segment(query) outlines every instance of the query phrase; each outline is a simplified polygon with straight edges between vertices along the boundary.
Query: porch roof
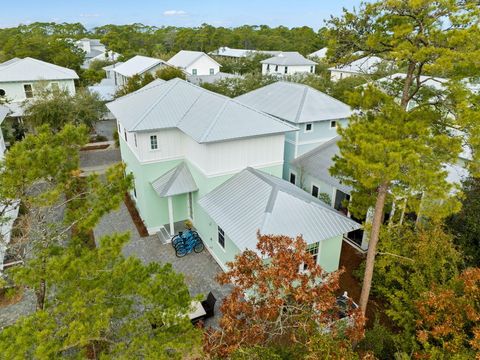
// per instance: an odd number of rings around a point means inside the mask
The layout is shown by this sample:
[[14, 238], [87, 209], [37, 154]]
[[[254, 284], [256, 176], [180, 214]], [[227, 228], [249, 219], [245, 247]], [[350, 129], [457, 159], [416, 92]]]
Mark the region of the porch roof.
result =
[[187, 193], [197, 191], [198, 187], [185, 162], [182, 162], [177, 166], [167, 172], [152, 182], [152, 186], [157, 194], [161, 197], [168, 197]]

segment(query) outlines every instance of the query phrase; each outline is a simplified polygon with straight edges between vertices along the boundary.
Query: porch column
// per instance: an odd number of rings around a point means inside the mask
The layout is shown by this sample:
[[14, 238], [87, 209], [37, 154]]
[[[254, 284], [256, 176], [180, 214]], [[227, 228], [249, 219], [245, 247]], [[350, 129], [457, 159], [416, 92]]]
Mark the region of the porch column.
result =
[[173, 212], [173, 205], [172, 198], [170, 195], [168, 198], [168, 204], [169, 220], [170, 234], [171, 236], [175, 235], [174, 225]]

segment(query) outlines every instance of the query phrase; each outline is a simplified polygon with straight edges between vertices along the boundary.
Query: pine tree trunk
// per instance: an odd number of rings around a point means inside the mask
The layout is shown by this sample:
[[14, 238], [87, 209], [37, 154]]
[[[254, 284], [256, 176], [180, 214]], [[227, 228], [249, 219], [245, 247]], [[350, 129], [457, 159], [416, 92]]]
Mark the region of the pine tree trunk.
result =
[[36, 309], [37, 311], [44, 310], [45, 299], [46, 289], [46, 282], [43, 278], [40, 282], [40, 284], [38, 290], [35, 291], [36, 297]]
[[380, 229], [382, 224], [383, 214], [388, 188], [388, 183], [384, 183], [379, 187], [374, 212], [371, 229], [366, 262], [366, 266], [360, 299], [360, 309], [365, 317], [370, 292], [372, 283], [373, 274], [376, 251], [380, 233]]

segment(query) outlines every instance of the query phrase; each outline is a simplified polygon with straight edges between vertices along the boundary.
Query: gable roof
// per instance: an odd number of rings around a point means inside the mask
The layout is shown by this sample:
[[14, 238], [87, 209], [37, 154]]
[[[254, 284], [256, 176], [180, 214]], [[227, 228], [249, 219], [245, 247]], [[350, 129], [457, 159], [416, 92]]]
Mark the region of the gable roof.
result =
[[126, 77], [130, 77], [137, 74], [142, 74], [147, 71], [160, 64], [166, 64], [166, 62], [160, 59], [138, 55], [137, 55], [125, 62], [111, 69], [111, 70], [116, 72]]
[[182, 162], [177, 166], [162, 175], [151, 183], [156, 193], [161, 197], [168, 197], [197, 191], [198, 187], [194, 180], [192, 175], [185, 162]]
[[221, 47], [216, 50], [209, 53], [211, 55], [230, 57], [240, 58], [243, 57], [247, 57], [255, 54], [259, 54], [276, 55], [282, 52], [280, 51], [257, 50], [243, 49], [238, 49], [226, 47]]
[[168, 62], [171, 65], [184, 69], [196, 62], [199, 59], [204, 56], [208, 57], [210, 60], [219, 66], [222, 66], [209, 56], [203, 52], [195, 51], [181, 50], [171, 58]]
[[307, 59], [297, 52], [282, 52], [271, 58], [261, 61], [262, 64], [285, 65], [288, 66], [315, 65], [318, 64], [311, 60]]
[[378, 66], [384, 60], [376, 56], [368, 56], [356, 60], [348, 64], [343, 65], [331, 68], [328, 69], [331, 71], [335, 71], [347, 73], [362, 74], [371, 74], [378, 70]]
[[1, 124], [7, 115], [10, 111], [11, 110], [7, 107], [2, 105], [0, 105], [0, 124]]
[[242, 95], [235, 99], [240, 102], [284, 120], [295, 123], [302, 123], [329, 120], [348, 118], [352, 113], [350, 107], [346, 104], [324, 93], [303, 84], [282, 81], [276, 82]]
[[330, 175], [329, 169], [334, 165], [333, 157], [340, 154], [340, 151], [338, 147], [338, 142], [342, 137], [337, 136], [316, 147], [310, 151], [302, 155], [291, 161], [291, 164], [298, 169], [300, 169], [314, 178], [322, 181], [348, 194], [353, 190], [350, 186], [342, 184], [340, 180]]
[[316, 57], [321, 59], [326, 57], [328, 49], [329, 48], [325, 47], [323, 48], [318, 50], [308, 55], [310, 57]]
[[106, 105], [128, 131], [144, 131], [176, 127], [199, 143], [213, 142], [239, 138], [281, 133], [297, 130], [298, 129], [280, 120], [242, 104], [232, 99], [197, 86], [177, 78], [169, 81], [141, 89]]
[[282, 235], [293, 237], [303, 235], [304, 240], [309, 244], [328, 239], [358, 229], [360, 225], [296, 186], [284, 180], [252, 168], [247, 168], [231, 178], [200, 199], [198, 203], [218, 225], [224, 230], [226, 235], [233, 241], [240, 251], [247, 249], [255, 250], [257, 242], [256, 233]]
[[0, 64], [0, 82], [32, 81], [47, 80], [71, 80], [79, 78], [76, 72], [73, 70], [46, 62], [28, 57], [21, 59], [14, 59], [10, 60], [5, 63]]

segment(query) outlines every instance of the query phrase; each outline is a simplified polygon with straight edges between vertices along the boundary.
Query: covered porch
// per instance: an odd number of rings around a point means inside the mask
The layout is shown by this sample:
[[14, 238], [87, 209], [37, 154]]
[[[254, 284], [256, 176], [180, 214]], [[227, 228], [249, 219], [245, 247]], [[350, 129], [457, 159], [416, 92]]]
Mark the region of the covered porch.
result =
[[[184, 161], [152, 182], [151, 185], [159, 197], [167, 199], [168, 207], [168, 216], [169, 222], [161, 227], [159, 233], [160, 240], [164, 243], [170, 242], [171, 238], [179, 231], [186, 230], [185, 221], [193, 219], [193, 193], [198, 191], [198, 187], [185, 162]], [[175, 199], [180, 198], [184, 199], [186, 195], [186, 200], [180, 206], [187, 209], [188, 218], [180, 220], [175, 216], [174, 209], [174, 203]]]

